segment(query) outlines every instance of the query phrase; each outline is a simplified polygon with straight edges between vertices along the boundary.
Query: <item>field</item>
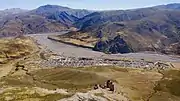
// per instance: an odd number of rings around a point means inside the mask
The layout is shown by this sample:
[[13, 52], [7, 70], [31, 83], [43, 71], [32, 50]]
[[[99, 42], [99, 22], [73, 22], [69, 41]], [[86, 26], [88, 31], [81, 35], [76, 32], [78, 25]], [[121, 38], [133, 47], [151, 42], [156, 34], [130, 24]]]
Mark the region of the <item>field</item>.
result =
[[[58, 100], [58, 99], [67, 97], [72, 95], [76, 93], [77, 92], [86, 92], [92, 90], [94, 84], [103, 84], [105, 81], [110, 79], [116, 83], [116, 92], [123, 92], [123, 94], [133, 101], [161, 101], [159, 100], [169, 101], [174, 100], [172, 101], [177, 101], [180, 99], [179, 95], [179, 91], [178, 87], [180, 78], [179, 74], [180, 72], [179, 70], [172, 70], [162, 71], [161, 70], [162, 74], [157, 72], [158, 71], [147, 71], [136, 69], [128, 69], [116, 67], [90, 67], [88, 68], [62, 68], [46, 69], [34, 71], [29, 73], [30, 75], [17, 76], [13, 76], [13, 75], [5, 77], [1, 79], [1, 86], [6, 88], [9, 87], [9, 88], [14, 87], [12, 90], [9, 90], [0, 94], [1, 95], [0, 99], [4, 99], [9, 96], [10, 98], [12, 94], [12, 93], [17, 91], [21, 93], [16, 93], [13, 97], [13, 99], [38, 99], [37, 101], [42, 100], [48, 98]], [[34, 89], [32, 88], [37, 87], [44, 89], [53, 90], [60, 88], [61, 89], [65, 89], [70, 93], [69, 95], [57, 94], [50, 94], [44, 95], [32, 93]], [[21, 94], [24, 92], [29, 93], [24, 97], [18, 98], [23, 95]], [[167, 97], [171, 97], [169, 99], [165, 98]], [[29, 89], [29, 92], [25, 91]], [[15, 90], [18, 88], [20, 90]], [[54, 97], [57, 96], [59, 97]]]
[[17, 59], [25, 56], [33, 52], [33, 50], [36, 50], [37, 49], [37, 45], [36, 47], [35, 43], [33, 43], [31, 39], [26, 37], [20, 37], [12, 39], [8, 38], [5, 38], [0, 40], [0, 63], [6, 63], [10, 60]]
[[53, 35], [55, 36], [49, 36], [49, 39], [61, 42], [63, 43], [72, 45], [81, 47], [88, 48], [92, 49], [98, 40], [99, 39], [90, 36], [86, 33], [81, 33], [71, 32], [70, 35], [66, 36], [68, 34], [64, 35], [55, 35], [57, 36]]

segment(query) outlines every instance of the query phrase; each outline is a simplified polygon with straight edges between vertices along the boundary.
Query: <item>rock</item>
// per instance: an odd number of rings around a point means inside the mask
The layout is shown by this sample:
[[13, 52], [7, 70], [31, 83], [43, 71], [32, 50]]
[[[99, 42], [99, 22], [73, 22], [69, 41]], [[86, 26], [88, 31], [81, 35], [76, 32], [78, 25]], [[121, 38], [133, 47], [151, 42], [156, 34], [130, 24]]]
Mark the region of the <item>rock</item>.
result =
[[98, 97], [92, 94], [88, 93], [76, 93], [75, 95], [69, 98], [67, 98], [59, 100], [60, 101], [108, 101], [108, 100], [102, 97]]
[[110, 84], [111, 80], [107, 80], [106, 85], [108, 89], [110, 86]]
[[15, 98], [8, 96], [6, 98], [5, 96], [5, 101], [11, 101]]
[[39, 94], [42, 95], [54, 94], [58, 94], [56, 93], [60, 94], [67, 95], [69, 94], [66, 89], [60, 89], [50, 90], [43, 88], [38, 87], [34, 87], [35, 91]]
[[98, 89], [98, 85], [96, 84], [95, 83], [94, 90]]
[[118, 53], [127, 53], [131, 52], [131, 49], [130, 48], [124, 40], [123, 37], [122, 39], [119, 35], [114, 38], [115, 39], [109, 40], [101, 40], [97, 42], [93, 50], [102, 52], [115, 54]]
[[114, 92], [115, 90], [114, 84], [111, 82], [109, 89], [110, 87], [110, 91]]

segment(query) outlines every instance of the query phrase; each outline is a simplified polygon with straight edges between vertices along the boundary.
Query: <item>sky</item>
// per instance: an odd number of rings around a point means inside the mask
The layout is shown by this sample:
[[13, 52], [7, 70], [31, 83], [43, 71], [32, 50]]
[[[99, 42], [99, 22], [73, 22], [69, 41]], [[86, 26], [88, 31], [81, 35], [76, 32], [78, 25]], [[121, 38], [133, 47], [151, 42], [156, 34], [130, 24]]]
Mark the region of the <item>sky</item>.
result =
[[120, 10], [138, 8], [147, 7], [164, 4], [175, 3], [180, 3], [180, 0], [1, 0], [0, 7], [1, 10], [5, 9], [14, 8], [30, 9], [34, 9], [40, 6], [48, 4], [57, 5], [65, 6], [68, 7], [77, 9], [81, 9], [98, 10], [117, 10], [122, 9]]

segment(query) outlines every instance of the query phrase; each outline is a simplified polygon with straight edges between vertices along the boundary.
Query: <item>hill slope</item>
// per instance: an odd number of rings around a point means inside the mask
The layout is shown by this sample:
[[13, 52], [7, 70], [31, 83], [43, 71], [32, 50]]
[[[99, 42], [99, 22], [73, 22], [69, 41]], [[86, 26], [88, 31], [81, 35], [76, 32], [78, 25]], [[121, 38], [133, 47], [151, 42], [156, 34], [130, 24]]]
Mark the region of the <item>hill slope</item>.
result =
[[0, 21], [0, 37], [9, 36], [14, 36], [26, 34], [30, 34], [44, 32], [53, 32], [60, 31], [66, 29], [67, 29], [67, 27], [60, 23], [53, 21], [47, 19], [41, 16], [35, 15], [20, 15], [20, 16], [5, 18], [1, 20]]
[[48, 19], [55, 20], [59, 22], [64, 24], [65, 25], [71, 26], [74, 23], [79, 19], [91, 13], [92, 13], [92, 11], [77, 9], [73, 9], [66, 7], [59, 6], [55, 5], [46, 5], [42, 6], [36, 9], [31, 11], [32, 14], [35, 14], [43, 16], [47, 18]]
[[90, 11], [82, 9], [73, 9], [66, 7], [55, 5], [43, 5], [45, 6], [41, 6], [34, 10], [32, 10], [32, 13], [34, 13], [45, 16], [50, 15], [56, 13], [66, 12], [68, 14], [74, 16], [78, 18], [81, 18], [93, 12], [91, 11]]
[[33, 10], [28, 11], [19, 9], [7, 9], [9, 10], [0, 11], [0, 37], [11, 36], [15, 36], [25, 34], [43, 33], [48, 32], [56, 32], [69, 29], [73, 27], [72, 24], [76, 22], [80, 17], [83, 17], [92, 12], [85, 10], [78, 10], [65, 7], [58, 6], [54, 5], [45, 5]]
[[[127, 47], [129, 47], [133, 52], [142, 51], [156, 51], [166, 53], [172, 52], [177, 49], [170, 50], [170, 47], [174, 44], [178, 44], [178, 43], [180, 39], [180, 30], [179, 26], [180, 24], [180, 20], [178, 16], [180, 16], [180, 4], [168, 4], [170, 5], [165, 5], [139, 9], [129, 10], [110, 11], [96, 12], [82, 18], [75, 23], [75, 27], [76, 26], [81, 29], [78, 33], [77, 35], [79, 35], [79, 33], [84, 33], [95, 38], [99, 39], [94, 47], [102, 43], [100, 40], [106, 41], [115, 40], [117, 36], [120, 36], [127, 43]], [[102, 45], [100, 50], [95, 47], [95, 50], [113, 53], [123, 53], [119, 51], [116, 50], [121, 50], [121, 47], [115, 46], [111, 44], [109, 44], [110, 48], [105, 48], [108, 46], [106, 45]], [[113, 44], [117, 43], [118, 42], [114, 42]]]

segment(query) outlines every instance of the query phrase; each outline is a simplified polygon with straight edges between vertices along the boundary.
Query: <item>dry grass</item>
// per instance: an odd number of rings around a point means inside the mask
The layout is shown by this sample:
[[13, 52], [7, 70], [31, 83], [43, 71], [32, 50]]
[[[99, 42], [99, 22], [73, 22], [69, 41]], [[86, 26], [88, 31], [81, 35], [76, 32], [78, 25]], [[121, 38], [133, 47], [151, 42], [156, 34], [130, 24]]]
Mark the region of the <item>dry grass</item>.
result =
[[18, 86], [25, 87], [29, 87], [38, 86], [43, 88], [52, 89], [61, 88], [68, 89], [72, 91], [86, 91], [90, 89], [96, 84], [105, 82], [108, 79], [106, 78], [98, 75], [94, 73], [90, 72], [81, 71], [68, 68], [58, 68], [54, 69], [47, 69], [31, 72], [31, 76], [25, 75], [27, 76], [13, 76], [5, 77], [0, 81], [5, 83], [2, 85]]
[[62, 88], [74, 90], [81, 90], [90, 88], [91, 89], [94, 84], [104, 82], [107, 80], [106, 78], [95, 74], [96, 73], [87, 72], [76, 70], [75, 70], [68, 68], [55, 68], [57, 69], [45, 70], [41, 70], [34, 73], [33, 73], [38, 80], [45, 81], [46, 83], [46, 81], [60, 88]]
[[171, 94], [176, 96], [180, 96], [180, 87], [179, 89], [180, 81], [180, 71], [178, 70], [169, 70], [167, 71], [162, 71], [163, 77], [163, 79], [159, 81], [159, 85], [155, 88], [155, 90], [160, 91], [167, 92], [171, 93]]
[[80, 68], [80, 70], [84, 70], [97, 73], [98, 75], [103, 76], [116, 82], [118, 86], [117, 89], [117, 91], [121, 92], [122, 91], [127, 94], [128, 97], [133, 101], [140, 101], [147, 100], [148, 96], [153, 92], [154, 85], [157, 81], [161, 79], [162, 75], [155, 71], [146, 71], [139, 69], [131, 69], [116, 67], [94, 67], [92, 68]]
[[178, 69], [180, 69], [180, 63], [173, 63], [174, 66]]
[[20, 58], [25, 56], [33, 52], [35, 48], [36, 50], [37, 48], [35, 44], [30, 38], [25, 37], [21, 37], [19, 38], [14, 38], [10, 39], [4, 38], [5, 39], [0, 39], [0, 63], [7, 63], [9, 59], [10, 60]]
[[58, 93], [54, 94], [41, 95], [37, 93], [33, 90], [30, 88], [17, 88], [19, 89], [15, 88], [11, 88], [13, 89], [10, 89], [0, 94], [0, 101], [4, 101], [8, 99], [11, 101], [56, 101], [60, 99], [70, 97], [70, 95], [56, 94]]
[[71, 43], [72, 44], [86, 46], [90, 47], [94, 47], [95, 43], [99, 40], [96, 38], [91, 36], [86, 33], [72, 32], [67, 35], [56, 36], [57, 39], [58, 37], [58, 39], [67, 43]]
[[[0, 86], [9, 85], [7, 86], [22, 87], [39, 87], [49, 89], [53, 89], [60, 88], [69, 89], [67, 90], [74, 93], [77, 92], [85, 92], [92, 89], [93, 85], [96, 84], [104, 84], [105, 81], [109, 79], [113, 80], [116, 84], [116, 91], [119, 92], [124, 92], [124, 94], [128, 96], [132, 101], [142, 101], [147, 100], [151, 95], [150, 101], [162, 101], [171, 101], [167, 99], [170, 97], [170, 99], [174, 101], [178, 101], [180, 99], [179, 94], [180, 89], [177, 89], [179, 84], [179, 79], [180, 75], [178, 70], [172, 71], [163, 71], [164, 74], [159, 73], [156, 71], [147, 71], [139, 69], [131, 69], [116, 67], [108, 67], [101, 66], [97, 67], [90, 67], [82, 68], [84, 67], [74, 68], [60, 68], [62, 67], [51, 69], [47, 69], [37, 70], [30, 73], [32, 75], [18, 76], [11, 76], [5, 77], [0, 81], [5, 83], [0, 85]], [[48, 98], [56, 99], [56, 95], [50, 95], [46, 97], [42, 97], [36, 96], [32, 98], [41, 98], [50, 99]], [[167, 78], [174, 78], [172, 79], [167, 81], [166, 79], [162, 80], [160, 79], [164, 76], [163, 75]], [[157, 87], [159, 91], [155, 94], [151, 96], [154, 92]], [[161, 85], [157, 86], [156, 87], [159, 81]], [[57, 96], [61, 97], [63, 96], [59, 95]]]

